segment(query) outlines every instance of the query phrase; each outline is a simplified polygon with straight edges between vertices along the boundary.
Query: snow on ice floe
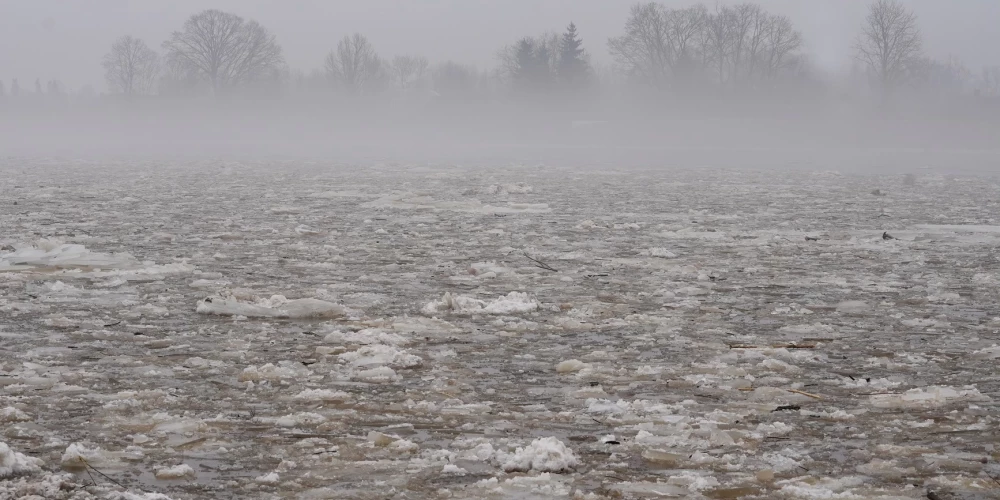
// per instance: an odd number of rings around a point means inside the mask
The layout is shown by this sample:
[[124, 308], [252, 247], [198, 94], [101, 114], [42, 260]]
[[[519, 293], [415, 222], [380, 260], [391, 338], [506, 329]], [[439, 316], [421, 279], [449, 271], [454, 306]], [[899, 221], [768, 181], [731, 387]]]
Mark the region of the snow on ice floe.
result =
[[574, 359], [570, 360], [563, 361], [557, 364], [555, 368], [558, 373], [569, 373], [578, 372], [584, 368], [586, 364], [579, 360]]
[[277, 365], [270, 363], [258, 366], [249, 366], [243, 369], [238, 378], [242, 381], [258, 382], [263, 381], [276, 382], [298, 380], [312, 376], [312, 371], [307, 367], [298, 362], [292, 361], [280, 361]]
[[0, 480], [10, 479], [15, 477], [33, 474], [40, 471], [44, 461], [33, 457], [29, 457], [11, 448], [7, 443], [0, 441]]
[[548, 473], [543, 473], [538, 475], [526, 476], [515, 476], [503, 479], [495, 478], [484, 479], [470, 485], [469, 492], [475, 496], [471, 498], [491, 498], [536, 499], [569, 498], [573, 491], [571, 481], [561, 476]]
[[107, 269], [121, 269], [137, 267], [140, 263], [132, 256], [126, 253], [113, 254], [94, 252], [79, 244], [67, 244], [55, 239], [41, 239], [32, 244], [14, 246], [14, 250], [9, 252], [0, 252], [0, 271], [14, 271], [45, 267], [60, 268], [64, 269], [89, 267]]
[[339, 361], [355, 369], [365, 368], [373, 366], [390, 366], [398, 368], [410, 368], [421, 365], [422, 359], [418, 356], [413, 355], [406, 351], [389, 345], [366, 345], [357, 350], [338, 355]]
[[503, 463], [502, 468], [508, 472], [525, 472], [530, 471], [559, 473], [573, 470], [580, 462], [571, 449], [566, 446], [563, 442], [554, 437], [546, 437], [534, 440], [527, 446], [517, 448], [515, 452]]
[[72, 443], [65, 450], [60, 460], [60, 465], [67, 470], [83, 470], [90, 466], [104, 465], [113, 460], [111, 456], [104, 450], [99, 447], [94, 447], [86, 445], [82, 443]]
[[471, 315], [479, 314], [508, 315], [532, 312], [538, 310], [540, 304], [534, 298], [523, 292], [511, 292], [505, 296], [501, 296], [489, 302], [462, 295], [456, 295], [446, 292], [441, 300], [429, 302], [420, 311], [429, 316], [440, 314]]
[[480, 262], [471, 264], [468, 269], [468, 274], [481, 278], [494, 278], [498, 276], [511, 275], [515, 274], [513, 270], [505, 266], [499, 264], [494, 261], [487, 262]]
[[994, 345], [994, 346], [986, 348], [981, 349], [973, 352], [972, 357], [975, 359], [1000, 359], [1000, 346]]
[[196, 476], [194, 469], [190, 465], [184, 464], [180, 464], [175, 466], [160, 468], [155, 471], [155, 475], [156, 479], [165, 480], [190, 479]]
[[642, 251], [641, 254], [645, 256], [667, 259], [672, 259], [677, 257], [677, 254], [665, 248], [659, 247], [651, 248]]
[[989, 397], [983, 394], [977, 389], [971, 386], [957, 389], [953, 387], [943, 386], [931, 386], [911, 389], [901, 394], [881, 394], [869, 396], [872, 406], [887, 408], [931, 408], [943, 406], [955, 402], [965, 402], [990, 401]]
[[325, 389], [306, 389], [293, 396], [293, 399], [307, 401], [336, 402], [343, 402], [352, 399], [352, 396], [348, 393], [344, 391]]
[[404, 344], [409, 342], [409, 338], [403, 335], [375, 328], [356, 331], [349, 331], [345, 332], [338, 330], [330, 331], [324, 338], [325, 343], [348, 345], [359, 345], [382, 344], [395, 346]]
[[19, 409], [9, 406], [4, 408], [0, 408], [0, 423], [6, 424], [10, 423], [31, 421], [32, 419], [29, 415]]
[[284, 318], [297, 319], [320, 318], [328, 319], [345, 317], [350, 313], [347, 308], [341, 305], [314, 298], [288, 299], [282, 295], [274, 295], [269, 298], [264, 298], [253, 296], [236, 296], [229, 294], [209, 297], [198, 302], [196, 311], [201, 314], [228, 316], [242, 316], [250, 318]]

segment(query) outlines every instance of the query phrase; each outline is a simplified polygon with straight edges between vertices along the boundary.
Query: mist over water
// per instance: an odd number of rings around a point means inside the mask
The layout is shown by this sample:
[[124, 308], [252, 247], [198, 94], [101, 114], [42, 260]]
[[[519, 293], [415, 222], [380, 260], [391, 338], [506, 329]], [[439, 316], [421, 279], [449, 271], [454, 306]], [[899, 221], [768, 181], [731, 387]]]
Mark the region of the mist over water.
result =
[[[992, 43], [978, 25], [997, 16], [996, 5], [969, 0], [944, 9], [939, 2], [904, 2], [899, 5], [914, 17], [918, 44], [901, 55], [893, 75], [884, 75], [858, 51], [868, 12], [864, 3], [821, 2], [801, 3], [775, 0], [758, 4], [674, 2], [634, 5], [628, 2], [518, 2], [499, 4], [366, 2], [360, 3], [292, 2], [281, 7], [263, 2], [223, 2], [221, 12], [258, 27], [274, 49], [273, 58], [219, 80], [186, 55], [176, 37], [205, 6], [193, 1], [134, 4], [101, 1], [78, 5], [8, 2], [3, 46], [12, 48], [0, 56], [0, 148], [9, 155], [262, 155], [406, 161], [490, 160], [695, 164], [735, 164], [766, 151], [782, 151], [792, 163], [820, 163], [851, 151], [959, 151], [979, 157], [996, 145], [1000, 71], [983, 47]], [[149, 60], [145, 67], [137, 56], [129, 63], [143, 75], [125, 86], [106, 62], [126, 34]], [[358, 66], [363, 81], [337, 70], [353, 38], [361, 41], [369, 67]], [[101, 16], [103, 29], [88, 28], [85, 20]], [[571, 21], [576, 28], [568, 48], [563, 36]]]
[[995, 498], [1000, 484], [1000, 256], [1000, 61], [996, 53], [1000, 3], [994, 0], [801, 0], [633, 2], [629, 0], [0, 1], [0, 500], [397, 499], [488, 500], [777, 499], [965, 500]]

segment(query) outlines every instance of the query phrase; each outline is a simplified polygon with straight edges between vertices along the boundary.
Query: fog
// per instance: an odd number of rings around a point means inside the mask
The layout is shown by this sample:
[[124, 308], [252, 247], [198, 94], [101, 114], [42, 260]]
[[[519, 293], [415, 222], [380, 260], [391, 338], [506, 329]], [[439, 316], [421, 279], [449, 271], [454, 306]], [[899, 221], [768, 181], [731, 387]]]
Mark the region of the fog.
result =
[[[731, 40], [710, 46], [710, 29], [691, 37], [691, 48], [666, 57], [660, 69], [634, 61], [657, 51], [675, 51], [675, 41], [666, 37], [658, 48], [634, 32], [625, 55], [608, 41], [626, 38], [633, 1], [621, 0], [473, 2], [461, 1], [215, 1], [136, 2], [121, 0], [82, 2], [23, 2], [3, 0], [0, 24], [0, 145], [7, 154], [262, 155], [405, 161], [481, 159], [504, 161], [680, 162], [746, 162], [762, 151], [796, 158], [799, 163], [830, 161], [831, 153], [941, 149], [981, 155], [995, 143], [998, 96], [995, 22], [1000, 19], [1000, 6], [989, 0], [950, 2], [907, 0], [898, 4], [915, 16], [920, 45], [906, 56], [906, 67], [884, 79], [857, 55], [868, 9], [866, 2], [761, 0], [756, 19], [786, 19], [792, 34], [773, 67], [759, 69], [768, 49], [743, 49], [737, 39], [750, 43], [755, 35], [729, 28]], [[281, 51], [275, 60], [231, 81], [213, 82], [203, 71], [186, 67], [165, 44], [189, 18], [211, 7], [259, 23]], [[126, 89], [109, 79], [105, 60], [115, 41], [126, 35], [132, 36], [157, 59], [147, 85]], [[364, 85], [340, 80], [326, 61], [344, 37], [362, 34], [378, 66]], [[570, 83], [560, 76], [561, 37], [571, 21], [577, 26], [586, 81]], [[517, 54], [517, 44], [527, 37], [548, 56], [546, 75], [533, 77]], [[661, 3], [666, 30], [699, 2], [666, 0]], [[398, 55], [414, 55], [425, 64], [401, 81], [393, 60]], [[706, 22], [739, 2], [703, 3]]]
[[0, 0], [0, 500], [397, 499], [483, 500], [742, 499], [994, 499], [1000, 482], [1000, 376], [1000, 146], [1000, 0], [144, 0]]

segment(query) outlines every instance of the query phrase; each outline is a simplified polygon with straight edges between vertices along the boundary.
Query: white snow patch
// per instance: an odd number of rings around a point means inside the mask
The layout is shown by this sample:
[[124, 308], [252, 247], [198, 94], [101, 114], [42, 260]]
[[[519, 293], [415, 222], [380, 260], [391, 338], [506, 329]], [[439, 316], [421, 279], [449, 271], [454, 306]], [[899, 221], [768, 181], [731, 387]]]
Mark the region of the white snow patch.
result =
[[501, 466], [507, 473], [516, 471], [523, 472], [531, 471], [560, 473], [572, 470], [578, 465], [579, 461], [571, 449], [555, 437], [547, 437], [534, 440], [527, 447], [517, 448], [514, 454]]
[[987, 401], [991, 399], [984, 395], [975, 387], [969, 386], [959, 389], [947, 386], [931, 386], [923, 388], [914, 388], [901, 394], [879, 395], [870, 396], [871, 405], [882, 408], [920, 408], [937, 407], [959, 401]]
[[330, 343], [343, 344], [368, 345], [374, 344], [399, 345], [409, 341], [406, 337], [395, 333], [391, 333], [380, 329], [363, 329], [365, 330], [344, 332], [336, 330], [329, 333], [324, 337], [324, 342]]
[[82, 245], [76, 244], [68, 244], [56, 239], [40, 239], [33, 244], [25, 245], [14, 245], [14, 251], [8, 252], [0, 252], [0, 271], [11, 271], [24, 270], [41, 267], [69, 268], [92, 267], [109, 269], [134, 267], [139, 265], [138, 261], [128, 253], [110, 254], [93, 252]]
[[0, 480], [14, 478], [14, 477], [28, 475], [40, 472], [40, 468], [43, 463], [40, 459], [29, 457], [10, 448], [7, 443], [0, 441]]
[[23, 422], [32, 421], [31, 417], [22, 411], [16, 408], [10, 406], [0, 409], [0, 423]]
[[344, 306], [313, 298], [307, 298], [291, 300], [282, 295], [274, 295], [269, 298], [259, 298], [249, 301], [232, 296], [213, 296], [198, 302], [196, 311], [201, 314], [206, 314], [226, 316], [240, 316], [262, 318], [339, 318], [347, 316], [349, 312]]
[[972, 357], [975, 359], [996, 359], [1000, 358], [1000, 346], [995, 345], [991, 347], [978, 350], [972, 353]]
[[280, 417], [275, 421], [275, 425], [288, 428], [293, 427], [305, 427], [318, 425], [326, 421], [326, 418], [316, 413], [308, 412], [301, 412], [299, 413]]
[[580, 360], [573, 359], [569, 360], [563, 361], [556, 365], [556, 371], [559, 373], [568, 373], [577, 372], [584, 368], [587, 365]]
[[256, 477], [254, 480], [256, 483], [264, 485], [277, 485], [279, 482], [279, 475], [275, 472], [270, 472], [270, 473]]
[[306, 389], [292, 397], [294, 399], [308, 401], [331, 401], [342, 402], [351, 399], [351, 395], [346, 392], [327, 389]]
[[441, 473], [442, 475], [463, 476], [469, 472], [465, 469], [457, 466], [453, 464], [445, 464], [442, 468]]
[[376, 383], [382, 383], [395, 382], [401, 380], [401, 377], [391, 368], [387, 366], [382, 366], [365, 370], [355, 371], [351, 374], [351, 378], [358, 381]]
[[90, 448], [80, 443], [72, 443], [65, 451], [61, 457], [60, 464], [64, 469], [73, 470], [83, 469], [90, 465], [96, 464], [105, 460], [106, 452], [99, 448]]
[[422, 308], [422, 312], [427, 315], [446, 313], [461, 315], [486, 314], [501, 315], [508, 315], [537, 311], [540, 303], [526, 293], [520, 292], [513, 292], [488, 302], [462, 295], [453, 295], [446, 291], [441, 300], [428, 303]]
[[285, 380], [299, 379], [313, 374], [308, 368], [300, 363], [291, 361], [281, 361], [276, 365], [268, 363], [259, 367], [255, 366], [250, 366], [244, 369], [239, 376], [239, 381], [261, 381], [265, 380], [274, 382]]
[[373, 345], [366, 345], [355, 351], [345, 353], [338, 356], [339, 362], [347, 364], [353, 368], [365, 368], [373, 366], [390, 366], [405, 368], [415, 367], [421, 364], [422, 358], [411, 354], [407, 351], [392, 346], [386, 345], [375, 344]]
[[180, 465], [158, 469], [154, 472], [157, 479], [164, 480], [188, 478], [194, 478], [196, 475], [192, 467], [186, 464], [180, 464]]
[[650, 248], [642, 251], [641, 254], [645, 256], [658, 258], [671, 259], [678, 257], [675, 253], [670, 251], [665, 248], [659, 247], [654, 248]]

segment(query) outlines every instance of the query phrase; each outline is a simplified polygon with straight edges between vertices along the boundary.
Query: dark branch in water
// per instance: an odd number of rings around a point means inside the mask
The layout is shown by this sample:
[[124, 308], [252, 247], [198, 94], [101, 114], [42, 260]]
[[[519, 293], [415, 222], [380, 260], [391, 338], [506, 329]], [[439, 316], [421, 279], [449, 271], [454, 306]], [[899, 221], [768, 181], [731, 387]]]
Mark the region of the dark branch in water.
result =
[[559, 272], [554, 268], [548, 264], [540, 260], [534, 258], [529, 255], [524, 251], [523, 255], [534, 263], [536, 267], [546, 270], [554, 272]]
[[[88, 474], [90, 473], [89, 471], [92, 470], [97, 473], [101, 476], [113, 483], [124, 489], [128, 489], [126, 487], [117, 481], [94, 467], [81, 457], [80, 457], [82, 462], [85, 464], [88, 469]], [[91, 474], [91, 478], [93, 481], [93, 477]], [[95, 480], [95, 485], [97, 484]]]

